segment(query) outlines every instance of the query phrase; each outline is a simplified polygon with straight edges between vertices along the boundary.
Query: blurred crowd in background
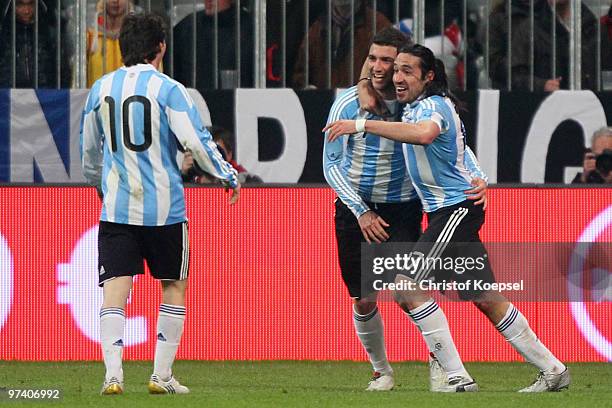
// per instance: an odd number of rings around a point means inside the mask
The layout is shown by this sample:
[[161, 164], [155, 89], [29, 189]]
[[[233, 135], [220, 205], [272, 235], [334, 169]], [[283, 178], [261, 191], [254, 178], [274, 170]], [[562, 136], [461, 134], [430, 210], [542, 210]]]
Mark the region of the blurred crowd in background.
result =
[[[329, 89], [349, 86], [357, 80], [372, 34], [392, 24], [416, 40], [413, 0], [200, 0], [81, 0], [2, 0], [0, 34], [3, 46], [0, 50], [0, 87], [25, 88], [70, 88], [89, 87], [98, 78], [122, 65], [117, 36], [126, 13], [151, 11], [164, 15], [168, 24], [168, 53], [163, 65], [163, 71], [188, 86], [200, 89], [229, 89], [239, 87], [280, 87]], [[574, 84], [573, 88], [600, 90], [612, 89], [612, 58], [610, 43], [612, 36], [612, 13], [610, 0], [592, 0], [476, 0], [429, 0], [423, 3], [422, 41], [444, 61], [453, 87], [457, 89], [492, 88], [514, 90], [550, 91], [572, 88], [569, 69], [573, 49], [572, 36], [573, 24], [580, 24], [579, 47], [581, 84]], [[572, 2], [580, 9], [580, 19], [572, 19]]]

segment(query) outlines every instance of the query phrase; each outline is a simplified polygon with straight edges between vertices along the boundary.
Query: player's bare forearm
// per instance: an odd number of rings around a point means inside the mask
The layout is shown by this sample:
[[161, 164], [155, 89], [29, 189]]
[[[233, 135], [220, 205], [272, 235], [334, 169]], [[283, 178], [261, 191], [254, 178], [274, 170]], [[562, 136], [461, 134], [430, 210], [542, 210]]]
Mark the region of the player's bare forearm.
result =
[[360, 108], [376, 115], [383, 116], [388, 114], [388, 110], [381, 97], [372, 86], [370, 78], [371, 74], [367, 58], [363, 66], [357, 86], [359, 104]]
[[376, 114], [377, 104], [377, 100], [375, 92], [371, 85], [370, 79], [370, 72], [368, 64], [366, 59], [363, 65], [357, 85], [359, 104], [360, 108], [364, 109], [372, 113]]
[[[366, 132], [399, 142], [420, 145], [429, 145], [439, 134], [439, 127], [435, 122], [431, 121], [420, 122], [415, 124], [400, 122], [390, 122], [374, 120], [366, 120], [364, 127]], [[328, 139], [330, 142], [345, 134], [352, 134], [357, 132], [355, 121], [349, 120], [341, 120], [329, 124], [322, 130], [328, 133]]]
[[420, 122], [415, 124], [402, 122], [390, 122], [374, 120], [370, 120], [365, 122], [365, 128], [366, 132], [384, 137], [388, 139], [404, 143], [420, 145], [429, 145], [439, 134], [439, 127], [434, 122], [428, 121]]
[[370, 71], [368, 62], [366, 57], [366, 59], [363, 64], [362, 67], [360, 75], [360, 78], [370, 77]]

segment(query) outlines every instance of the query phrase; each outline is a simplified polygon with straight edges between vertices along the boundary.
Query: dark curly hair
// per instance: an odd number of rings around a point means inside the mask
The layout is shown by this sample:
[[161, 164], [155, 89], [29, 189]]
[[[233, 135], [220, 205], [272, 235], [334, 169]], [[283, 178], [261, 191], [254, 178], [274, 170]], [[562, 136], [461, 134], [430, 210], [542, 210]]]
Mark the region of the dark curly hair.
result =
[[130, 14], [126, 16], [122, 24], [119, 36], [119, 43], [122, 56], [125, 66], [129, 66], [152, 61], [160, 51], [160, 43], [165, 42], [166, 34], [165, 23], [162, 17], [156, 14], [148, 13], [143, 14]]

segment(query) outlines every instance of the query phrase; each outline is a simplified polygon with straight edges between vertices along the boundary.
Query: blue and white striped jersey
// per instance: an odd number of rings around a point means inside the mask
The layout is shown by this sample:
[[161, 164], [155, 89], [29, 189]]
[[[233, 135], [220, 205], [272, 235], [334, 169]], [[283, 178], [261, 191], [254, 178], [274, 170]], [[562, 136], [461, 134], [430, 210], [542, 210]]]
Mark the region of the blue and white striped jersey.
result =
[[461, 202], [468, 199], [464, 191], [471, 188], [471, 178], [478, 177], [487, 180], [486, 176], [481, 170], [473, 153], [465, 144], [465, 129], [452, 101], [448, 97], [433, 96], [418, 100], [405, 107], [402, 117], [402, 122], [413, 123], [430, 120], [438, 124], [441, 130], [440, 135], [429, 145], [420, 145], [404, 144], [404, 153], [407, 166], [417, 192], [422, 201], [424, 210], [429, 212]]
[[104, 197], [101, 220], [124, 224], [154, 226], [175, 224], [186, 220], [185, 205], [181, 174], [176, 159], [178, 144], [192, 152], [194, 160], [203, 170], [235, 187], [237, 183], [236, 173], [230, 164], [223, 160], [210, 134], [202, 124], [194, 103], [182, 85], [158, 71], [151, 64], [139, 64], [134, 66], [120, 68], [95, 82], [88, 96], [81, 123], [81, 146], [83, 171], [88, 182], [102, 189]]
[[[323, 167], [325, 178], [341, 199], [357, 218], [369, 209], [365, 201], [377, 203], [392, 203], [403, 202], [418, 198], [413, 187], [405, 167], [401, 144], [370, 134], [364, 134], [346, 135], [330, 143], [325, 136], [323, 159]], [[328, 123], [343, 119], [357, 119], [362, 118], [375, 119], [383, 119], [361, 111], [358, 103], [357, 86], [353, 86], [345, 91], [337, 98], [332, 106], [328, 119]], [[398, 112], [400, 108], [398, 103], [394, 102], [388, 106]]]

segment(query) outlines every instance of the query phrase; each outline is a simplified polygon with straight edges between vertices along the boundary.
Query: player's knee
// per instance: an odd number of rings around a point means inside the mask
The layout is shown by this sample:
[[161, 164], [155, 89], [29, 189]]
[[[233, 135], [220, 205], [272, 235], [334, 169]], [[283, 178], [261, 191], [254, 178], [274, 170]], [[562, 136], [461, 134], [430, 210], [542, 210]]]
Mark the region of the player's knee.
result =
[[121, 276], [104, 282], [103, 287], [103, 302], [102, 307], [106, 308], [110, 307], [125, 308], [132, 286], [133, 278], [130, 276]]
[[493, 302], [486, 300], [478, 298], [474, 299], [473, 298], [473, 303], [480, 311], [486, 315], [490, 314], [494, 308], [494, 306]]
[[494, 313], [498, 313], [499, 310], [507, 308], [508, 301], [505, 297], [497, 292], [486, 291], [474, 296], [472, 299], [471, 299], [475, 306], [481, 311], [488, 316]]
[[362, 298], [360, 299], [354, 299], [354, 308], [355, 312], [361, 315], [366, 315], [370, 313], [375, 309], [377, 305], [376, 301], [372, 299]]
[[181, 291], [185, 291], [187, 287], [187, 281], [186, 279], [184, 280], [177, 280], [161, 281], [162, 287], [164, 290]]
[[413, 279], [402, 274], [398, 274], [394, 281], [395, 284], [404, 289], [393, 291], [393, 296], [396, 303], [405, 311], [407, 311], [417, 307], [421, 304], [429, 299], [429, 295], [421, 290]]
[[187, 287], [187, 280], [177, 280], [175, 281], [162, 281], [163, 298], [163, 302], [169, 304], [173, 304], [180, 305], [184, 304], [185, 295]]
[[500, 319], [497, 318], [500, 314], [503, 318], [504, 311], [507, 306], [506, 302], [500, 302], [495, 299], [481, 298], [478, 297], [472, 301], [476, 307], [491, 320], [495, 321]]

